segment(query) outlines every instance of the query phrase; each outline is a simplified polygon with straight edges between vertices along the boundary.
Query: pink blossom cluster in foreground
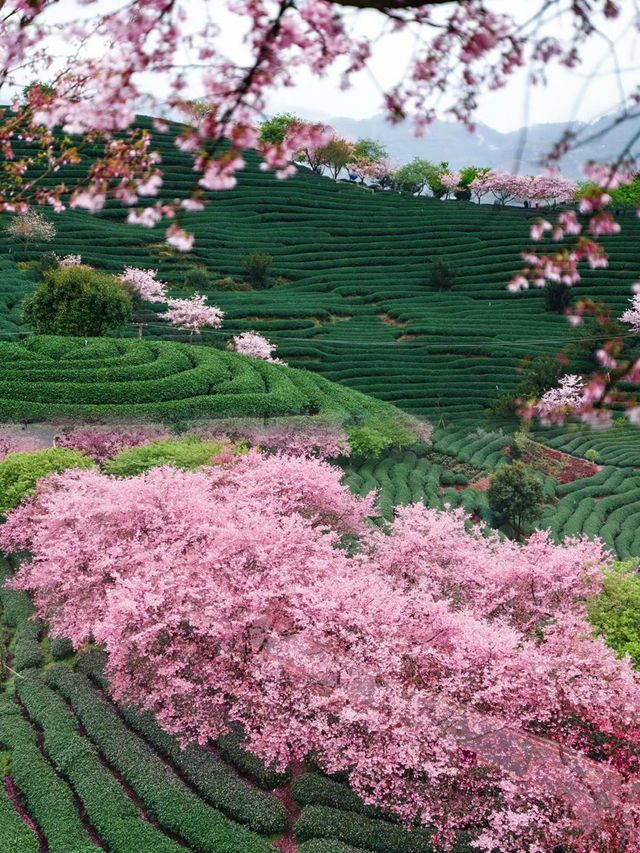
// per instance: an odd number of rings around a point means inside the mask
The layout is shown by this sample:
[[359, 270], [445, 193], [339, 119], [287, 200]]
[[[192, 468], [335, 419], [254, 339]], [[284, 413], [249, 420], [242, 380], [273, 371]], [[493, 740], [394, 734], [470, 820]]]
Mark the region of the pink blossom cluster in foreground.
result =
[[[159, 467], [132, 479], [112, 479], [95, 470], [72, 470], [44, 479], [36, 495], [10, 514], [0, 533], [4, 550], [28, 550], [34, 558], [19, 569], [12, 586], [32, 593], [38, 616], [50, 619], [52, 632], [70, 637], [77, 648], [91, 639], [105, 646], [113, 696], [154, 710], [163, 726], [188, 740], [215, 737], [234, 719], [245, 728], [252, 751], [283, 764], [311, 754], [328, 773], [343, 771], [365, 800], [395, 810], [404, 820], [436, 825], [439, 842], [450, 843], [458, 829], [469, 827], [481, 852], [545, 853], [561, 843], [580, 851], [640, 850], [640, 790], [637, 783], [640, 734], [640, 685], [637, 674], [591, 633], [583, 600], [600, 589], [602, 567], [609, 562], [599, 544], [581, 537], [557, 547], [544, 532], [535, 533], [523, 547], [469, 527], [461, 512], [443, 513], [417, 505], [399, 509], [389, 535], [367, 524], [373, 499], [358, 499], [339, 484], [340, 471], [319, 460], [253, 452], [194, 473]], [[345, 536], [359, 538], [359, 549], [339, 547]]]
[[271, 343], [267, 338], [254, 331], [247, 331], [234, 336], [228, 347], [237, 353], [254, 357], [271, 362], [281, 364], [287, 364], [280, 359], [272, 357], [276, 349], [276, 345]]

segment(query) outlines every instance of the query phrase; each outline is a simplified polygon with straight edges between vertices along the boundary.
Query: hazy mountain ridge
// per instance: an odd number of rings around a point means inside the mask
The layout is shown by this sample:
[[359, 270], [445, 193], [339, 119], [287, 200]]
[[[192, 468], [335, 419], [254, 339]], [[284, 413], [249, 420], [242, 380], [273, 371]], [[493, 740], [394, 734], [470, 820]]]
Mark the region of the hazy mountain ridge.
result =
[[[610, 127], [616, 117], [607, 116], [592, 124], [580, 122], [539, 124], [505, 134], [483, 124], [478, 124], [474, 133], [470, 134], [461, 124], [436, 120], [425, 137], [413, 137], [409, 122], [391, 126], [382, 115], [366, 119], [353, 119], [346, 117], [337, 117], [326, 120], [340, 133], [353, 138], [368, 137], [378, 140], [388, 148], [392, 161], [402, 164], [418, 157], [438, 162], [444, 159], [455, 169], [468, 165], [488, 166], [527, 174], [540, 171], [543, 158], [568, 129], [585, 139]], [[626, 147], [634, 131], [640, 130], [640, 119], [629, 120], [618, 125], [594, 140], [576, 148], [562, 158], [560, 167], [564, 175], [575, 179], [581, 177], [581, 165], [589, 159], [604, 160], [617, 157]], [[631, 154], [640, 155], [640, 143], [636, 143]], [[518, 150], [523, 153], [518, 161]]]

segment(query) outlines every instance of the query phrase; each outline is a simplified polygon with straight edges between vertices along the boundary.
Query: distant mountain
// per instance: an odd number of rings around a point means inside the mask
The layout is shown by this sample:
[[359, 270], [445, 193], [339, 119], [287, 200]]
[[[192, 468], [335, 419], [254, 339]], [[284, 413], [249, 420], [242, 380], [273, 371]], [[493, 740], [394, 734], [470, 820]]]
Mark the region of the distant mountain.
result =
[[[391, 125], [381, 116], [358, 120], [345, 117], [330, 118], [326, 121], [341, 133], [352, 138], [367, 137], [376, 139], [387, 147], [394, 162], [405, 163], [417, 156], [436, 162], [446, 160], [453, 169], [474, 165], [513, 170], [527, 174], [539, 171], [542, 158], [562, 136], [567, 129], [571, 129], [581, 140], [607, 130], [615, 120], [615, 116], [607, 116], [592, 124], [582, 122], [539, 124], [504, 134], [480, 123], [471, 135], [459, 123], [438, 121], [431, 125], [428, 134], [420, 138], [413, 137], [409, 123]], [[559, 164], [564, 175], [575, 179], [581, 176], [580, 167], [587, 159], [603, 160], [618, 156], [624, 150], [632, 136], [640, 131], [640, 119], [636, 118], [621, 123], [600, 137], [569, 152]], [[632, 153], [640, 156], [640, 141], [632, 149]]]

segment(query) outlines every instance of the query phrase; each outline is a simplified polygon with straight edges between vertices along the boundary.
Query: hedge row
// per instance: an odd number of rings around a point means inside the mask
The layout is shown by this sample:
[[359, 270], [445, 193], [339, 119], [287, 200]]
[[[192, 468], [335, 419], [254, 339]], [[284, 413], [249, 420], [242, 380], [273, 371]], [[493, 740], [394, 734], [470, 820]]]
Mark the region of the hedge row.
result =
[[[11, 775], [24, 800], [28, 812], [46, 838], [49, 853], [97, 853], [99, 848], [93, 845], [77, 814], [72, 793], [67, 785], [43, 756], [38, 748], [35, 731], [22, 716], [17, 705], [6, 694], [0, 698], [0, 747], [11, 752]], [[20, 684], [24, 684], [23, 679], [16, 679]]]
[[[427, 829], [417, 829], [408, 831], [399, 826], [380, 820], [376, 820], [357, 814], [323, 806], [305, 806], [294, 828], [295, 837], [298, 842], [303, 842], [313, 839], [330, 839], [375, 853], [433, 853], [437, 850], [431, 842], [431, 831]], [[462, 838], [454, 848], [455, 853], [472, 853], [472, 850]]]
[[[76, 721], [60, 697], [42, 683], [32, 670], [25, 678], [17, 680], [17, 692], [29, 715], [44, 733], [44, 748], [60, 774], [67, 778], [81, 801], [91, 825], [112, 853], [183, 853], [184, 848], [166, 836], [150, 823], [143, 820], [134, 804], [108, 769], [101, 763], [95, 750], [89, 741], [78, 732]], [[86, 832], [79, 821], [71, 795], [65, 783], [40, 756], [41, 764], [33, 764], [29, 772], [31, 776], [42, 777], [42, 785], [51, 785], [50, 793], [41, 810], [35, 811], [27, 794], [27, 807], [46, 835], [51, 853], [87, 853], [99, 849], [89, 842]], [[50, 821], [64, 807], [65, 822], [60, 845], [54, 849], [45, 821]], [[12, 760], [12, 773], [19, 788], [24, 791], [24, 784], [15, 772], [15, 751]], [[67, 827], [74, 828], [78, 838], [74, 838]]]
[[[138, 712], [130, 707], [119, 705], [119, 710], [127, 724], [137, 732], [172, 763], [186, 780], [210, 803], [235, 820], [262, 834], [284, 833], [288, 825], [288, 813], [276, 797], [252, 787], [246, 783], [232, 770], [209, 750], [194, 744], [183, 749], [174, 737], [170, 736], [157, 725], [149, 712]], [[80, 656], [78, 668], [103, 688], [107, 685], [103, 673], [106, 655], [98, 652], [91, 652]]]
[[[0, 853], [39, 853], [40, 847], [37, 837], [30, 827], [26, 825], [15, 809], [3, 786], [0, 784]], [[0, 775], [0, 783], [2, 780]]]
[[16, 672], [33, 667], [39, 667], [44, 659], [40, 640], [43, 629], [42, 620], [32, 620], [34, 609], [28, 596], [25, 592], [8, 589], [3, 585], [12, 575], [9, 565], [4, 558], [0, 556], [0, 604], [2, 612], [1, 619], [2, 623], [14, 629], [12, 668]]
[[98, 696], [84, 675], [71, 671], [68, 667], [57, 665], [47, 671], [47, 683], [55, 688], [70, 702], [90, 737], [110, 765], [118, 771], [145, 805], [151, 816], [166, 829], [181, 836], [195, 850], [204, 853], [267, 853], [269, 845], [250, 831], [230, 821], [217, 811], [200, 800], [139, 736], [131, 732], [110, 704]]

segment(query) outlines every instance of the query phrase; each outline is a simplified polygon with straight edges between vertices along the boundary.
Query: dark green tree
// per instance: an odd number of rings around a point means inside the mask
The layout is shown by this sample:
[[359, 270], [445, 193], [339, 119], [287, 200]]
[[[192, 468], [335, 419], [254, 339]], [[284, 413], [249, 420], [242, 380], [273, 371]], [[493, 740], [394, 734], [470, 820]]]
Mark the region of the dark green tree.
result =
[[44, 272], [42, 281], [33, 293], [24, 298], [22, 305], [25, 318], [34, 331], [41, 334], [99, 337], [122, 328], [131, 317], [133, 308], [132, 298], [120, 281], [114, 276], [96, 271], [85, 265], [79, 265]]
[[563, 283], [559, 281], [548, 280], [545, 285], [544, 289], [545, 307], [548, 312], [563, 313], [570, 301], [571, 297], [570, 289]]
[[437, 258], [430, 262], [429, 273], [429, 285], [434, 289], [442, 292], [451, 290], [455, 280], [456, 274], [454, 270], [450, 265], [445, 258]]
[[526, 398], [538, 398], [546, 391], [556, 386], [562, 376], [567, 373], [567, 365], [554, 355], [545, 354], [536, 356], [525, 364], [522, 373], [522, 378], [518, 387], [519, 394]]
[[497, 517], [510, 523], [518, 540], [521, 538], [524, 524], [535, 519], [540, 512], [543, 495], [542, 482], [519, 461], [515, 461], [510, 464], [503, 466], [491, 475], [487, 492], [487, 498], [490, 509]]
[[269, 272], [273, 259], [270, 254], [261, 252], [253, 251], [243, 262], [243, 266], [250, 284], [257, 289], [265, 289], [271, 286], [272, 281]]
[[429, 179], [432, 175], [433, 171], [436, 167], [428, 161], [416, 157], [410, 162], [399, 168], [393, 175], [394, 183], [399, 190], [414, 195], [420, 195], [429, 184]]

